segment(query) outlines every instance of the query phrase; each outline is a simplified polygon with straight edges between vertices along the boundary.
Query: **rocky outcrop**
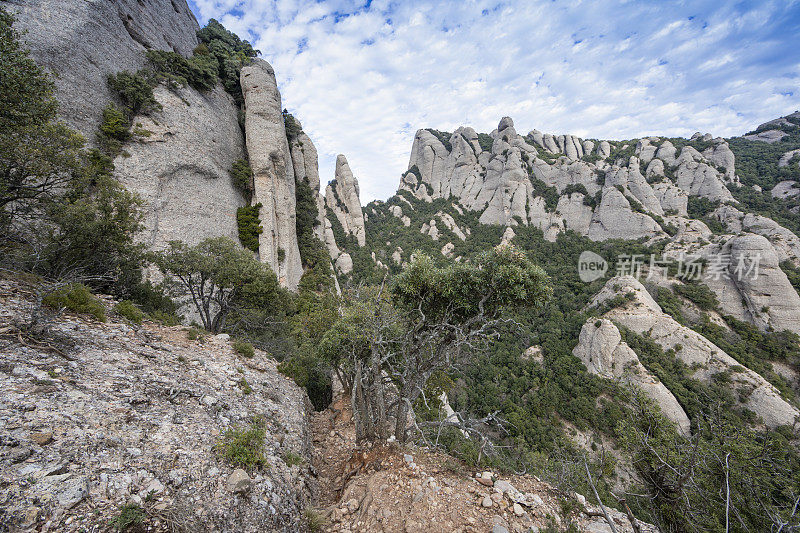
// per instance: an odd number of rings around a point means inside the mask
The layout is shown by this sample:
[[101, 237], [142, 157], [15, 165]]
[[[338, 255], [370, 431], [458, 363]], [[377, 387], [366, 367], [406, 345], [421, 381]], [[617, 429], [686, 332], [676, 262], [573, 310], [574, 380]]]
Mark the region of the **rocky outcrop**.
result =
[[764, 329], [771, 329], [777, 331], [787, 330], [800, 334], [800, 297], [779, 265], [779, 257], [774, 248], [764, 236], [750, 234], [733, 237], [723, 248], [722, 257], [731, 257], [728, 266], [728, 274], [732, 282], [737, 288], [748, 313], [754, 323]]
[[690, 429], [690, 421], [684, 410], [669, 389], [647, 370], [640, 362], [638, 356], [621, 338], [620, 332], [609, 319], [589, 319], [582, 327], [577, 345], [573, 350], [573, 354], [583, 362], [589, 372], [610, 379], [616, 379], [639, 388], [658, 405], [664, 415], [675, 423], [681, 433], [688, 436]]
[[354, 236], [359, 246], [364, 246], [366, 241], [365, 223], [359, 196], [360, 192], [358, 182], [351, 170], [345, 156], [340, 154], [337, 158], [334, 180], [329, 183], [326, 188], [326, 205], [336, 216], [346, 233]]
[[107, 86], [107, 76], [123, 70], [134, 72], [144, 66], [146, 49], [159, 49], [177, 52], [189, 57], [198, 43], [196, 35], [199, 26], [185, 0], [91, 0], [7, 0], [2, 3], [17, 15], [16, 27], [27, 32], [23, 36], [36, 62], [55, 74], [56, 96], [60, 105], [59, 114], [66, 124], [81, 132], [91, 144], [94, 140], [102, 110], [112, 96]]
[[767, 238], [774, 248], [781, 261], [785, 260], [800, 261], [800, 238], [791, 231], [769, 218], [759, 215], [743, 212], [730, 205], [723, 205], [716, 209], [711, 215], [724, 224], [729, 232], [735, 234], [743, 232], [748, 232], [757, 234]]
[[229, 173], [233, 162], [244, 157], [244, 139], [236, 117], [237, 109], [230, 96], [218, 85], [212, 92], [201, 94], [190, 88], [170, 90], [160, 85], [153, 93], [164, 109], [147, 116], [135, 117], [137, 136], [123, 147], [123, 153], [114, 160], [117, 179], [130, 190], [137, 192], [145, 202], [144, 230], [138, 237], [151, 248], [158, 249], [171, 240], [181, 240], [191, 245], [209, 237], [226, 236], [238, 241], [236, 209], [246, 203], [233, 184]]
[[598, 241], [614, 238], [629, 238], [633, 239], [663, 234], [659, 225], [651, 218], [643, 213], [638, 213], [633, 211], [629, 200], [623, 193], [613, 187], [604, 188], [600, 204], [595, 211], [588, 229], [588, 237], [593, 240]]
[[783, 399], [777, 389], [756, 372], [744, 367], [737, 361], [700, 334], [680, 324], [663, 311], [639, 281], [629, 276], [619, 276], [610, 279], [589, 305], [601, 305], [618, 295], [632, 294], [623, 304], [606, 312], [604, 317], [639, 334], [648, 336], [665, 350], [672, 349], [676, 356], [692, 370], [692, 378], [709, 383], [715, 374], [728, 371], [736, 375], [730, 386], [738, 391], [745, 407], [757, 414], [768, 428], [787, 424], [792, 425], [800, 414], [796, 408]]
[[261, 203], [260, 217], [263, 230], [259, 237], [259, 258], [275, 271], [281, 284], [292, 290], [296, 289], [303, 272], [296, 233], [295, 190], [294, 166], [286, 135], [282, 113], [281, 98], [272, 67], [265, 61], [256, 58], [252, 64], [241, 68], [241, 82], [245, 103], [245, 125], [247, 149], [254, 176], [253, 204]]
[[[712, 143], [703, 153], [688, 144], [678, 151], [670, 141], [654, 137], [614, 145], [615, 153], [633, 151], [633, 156], [617, 156], [611, 161], [612, 146], [608, 141], [595, 142], [568, 135], [552, 135], [533, 130], [526, 136], [519, 136], [510, 117], [504, 117], [490, 135], [491, 147], [472, 128], [460, 127], [445, 140], [440, 132], [420, 129], [415, 136], [408, 168], [401, 178], [400, 188], [427, 202], [440, 198], [449, 199], [455, 204], [479, 213], [479, 221], [484, 224], [512, 226], [520, 224], [539, 227], [548, 240], [555, 240], [560, 232], [571, 230], [595, 240], [665, 236], [655, 218], [667, 215], [686, 215], [689, 196], [702, 196], [714, 201], [735, 202], [725, 183], [736, 183], [734, 154], [723, 139], [699, 136], [697, 143]], [[553, 190], [558, 194], [557, 205], [553, 204]]]
[[[3, 503], [2, 528], [14, 531], [105, 531], [127, 503], [140, 506], [146, 518], [140, 529], [213, 532], [301, 531], [302, 513], [311, 500], [314, 479], [309, 470], [311, 447], [308, 417], [312, 409], [304, 391], [278, 372], [276, 362], [261, 351], [246, 359], [236, 354], [226, 334], [191, 341], [182, 327], [165, 328], [147, 322], [139, 328], [113, 318], [104, 324], [67, 314], [52, 321], [52, 331], [60, 340], [60, 352], [4, 340], [0, 403], [0, 475], [5, 481], [0, 491]], [[267, 467], [231, 465], [215, 448], [224, 434], [233, 428], [248, 429], [255, 419], [264, 427], [262, 451]], [[27, 322], [33, 302], [26, 300], [27, 289], [5, 281], [0, 282], [0, 322], [6, 325]]]
[[779, 141], [784, 137], [789, 134], [786, 129], [791, 130], [800, 127], [800, 111], [796, 111], [789, 115], [772, 120], [762, 124], [753, 132], [743, 136], [743, 138], [749, 140], [766, 142], [771, 144]]

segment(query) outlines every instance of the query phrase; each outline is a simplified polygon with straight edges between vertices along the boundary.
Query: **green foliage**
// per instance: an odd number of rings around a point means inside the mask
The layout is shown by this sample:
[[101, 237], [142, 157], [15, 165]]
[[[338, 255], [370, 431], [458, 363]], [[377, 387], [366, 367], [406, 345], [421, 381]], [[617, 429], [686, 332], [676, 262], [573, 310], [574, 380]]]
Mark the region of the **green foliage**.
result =
[[251, 343], [236, 339], [232, 345], [234, 350], [241, 356], [246, 358], [250, 358], [254, 357], [255, 353], [254, 347]]
[[699, 196], [690, 195], [688, 198], [687, 212], [689, 217], [700, 219], [704, 218], [719, 206], [719, 202], [712, 201], [707, 198]]
[[546, 185], [542, 180], [535, 178], [531, 174], [530, 179], [534, 187], [534, 194], [535, 194], [544, 198], [547, 210], [552, 211], [556, 209], [560, 196], [557, 189], [555, 187]]
[[304, 510], [303, 514], [303, 518], [309, 531], [312, 533], [318, 533], [323, 531], [327, 522], [324, 514], [317, 511], [309, 507]]
[[216, 19], [210, 19], [207, 25], [196, 33], [205, 48], [200, 50], [201, 55], [215, 61], [218, 77], [227, 91], [233, 96], [237, 104], [241, 106], [243, 101], [239, 77], [241, 67], [247, 64], [260, 53], [252, 48], [251, 44], [226, 29]]
[[147, 114], [162, 107], [155, 99], [153, 92], [153, 87], [145, 71], [141, 71], [133, 74], [127, 71], [122, 71], [115, 74], [109, 75], [107, 79], [108, 86], [119, 99], [123, 105], [126, 118], [129, 122], [135, 116], [139, 114]]
[[638, 139], [633, 139], [626, 141], [619, 141], [611, 143], [611, 150], [610, 155], [606, 160], [619, 163], [621, 162], [621, 166], [627, 166], [631, 157], [635, 155], [635, 151]]
[[243, 159], [238, 159], [233, 164], [230, 172], [231, 178], [235, 188], [240, 191], [247, 201], [250, 202], [254, 191], [253, 176], [252, 170], [248, 161]]
[[483, 151], [491, 151], [494, 141], [492, 137], [488, 134], [482, 133], [478, 133], [478, 141], [480, 146]]
[[[800, 522], [793, 511], [796, 488], [800, 478], [798, 474], [799, 454], [779, 432], [761, 433], [729, 419], [719, 409], [713, 409], [699, 422], [690, 439], [678, 435], [674, 426], [647, 401], [640, 398], [634, 413], [618, 426], [622, 445], [632, 459], [632, 463], [650, 496], [634, 496], [628, 500], [637, 516], [658, 525], [662, 531], [770, 531], [778, 519], [794, 528]], [[733, 529], [726, 529], [727, 516]]]
[[63, 287], [49, 294], [43, 299], [43, 303], [48, 306], [55, 309], [60, 309], [64, 308], [77, 313], [90, 315], [99, 321], [105, 322], [106, 318], [105, 313], [105, 308], [102, 302], [93, 295], [87, 286], [78, 283], [74, 283]]
[[452, 152], [452, 146], [449, 140], [452, 134], [448, 132], [444, 132], [429, 128], [426, 130], [435, 136], [444, 146], [448, 152]]
[[52, 120], [56, 113], [57, 103], [53, 96], [55, 87], [43, 69], [30, 58], [20, 39], [20, 33], [13, 28], [14, 18], [5, 8], [0, 8], [0, 95], [0, 132], [4, 133], [14, 129], [24, 129], [37, 126]]
[[293, 115], [289, 113], [285, 108], [282, 112], [286, 134], [287, 138], [290, 143], [295, 142], [297, 138], [303, 131], [301, 127], [299, 122], [295, 119]]
[[791, 262], [791, 260], [786, 260], [780, 263], [781, 268], [787, 276], [790, 282], [796, 291], [800, 294], [800, 269]]
[[155, 80], [166, 83], [169, 88], [188, 85], [201, 92], [211, 91], [217, 84], [217, 64], [213, 57], [207, 54], [198, 54], [188, 59], [173, 51], [155, 50], [148, 50], [146, 55], [154, 71]]
[[259, 203], [254, 205], [237, 208], [237, 221], [239, 240], [244, 247], [254, 252], [258, 252], [259, 248], [259, 236], [263, 231], [259, 214], [260, 209], [263, 205]]
[[719, 303], [714, 292], [710, 290], [708, 286], [701, 282], [695, 280], [691, 281], [687, 280], [682, 284], [677, 284], [673, 286], [673, 290], [678, 294], [686, 298], [696, 304], [701, 310], [715, 310], [719, 307]]
[[252, 388], [244, 377], [242, 377], [237, 383], [237, 385], [240, 389], [244, 395], [248, 395], [252, 393]]
[[115, 530], [121, 532], [127, 531], [131, 528], [136, 528], [142, 525], [147, 517], [145, 512], [138, 504], [130, 503], [120, 507], [117, 515], [111, 519], [110, 526]]
[[269, 466], [264, 449], [266, 433], [266, 427], [263, 420], [257, 418], [248, 426], [238, 426], [227, 429], [215, 445], [215, 451], [225, 460], [234, 466], [249, 469], [257, 469]]
[[282, 456], [282, 458], [288, 467], [297, 466], [301, 466], [305, 465], [306, 461], [304, 457], [297, 453], [290, 450], [285, 452]]
[[731, 331], [712, 322], [705, 316], [695, 329], [743, 365], [758, 373], [777, 388], [785, 398], [792, 400], [796, 398], [796, 394], [784, 377], [774, 371], [769, 361], [782, 361], [796, 367], [800, 364], [800, 338], [795, 334], [787, 331], [775, 332], [763, 332], [753, 325], [725, 315], [724, 319]]
[[[778, 163], [782, 155], [791, 150], [800, 148], [800, 128], [795, 127], [786, 129], [788, 134], [778, 141], [774, 143], [747, 140], [742, 137], [736, 137], [727, 140], [736, 160], [736, 172], [746, 189], [752, 190], [752, 185], [758, 185], [765, 191], [770, 191], [778, 182], [786, 180], [797, 180], [799, 176], [796, 165], [790, 165], [779, 168]], [[777, 205], [782, 202], [772, 202]], [[736, 191], [732, 191], [736, 197]]]
[[684, 325], [686, 324], [682, 309], [683, 307], [681, 300], [671, 289], [664, 287], [658, 287], [655, 293], [655, 299], [664, 312], [668, 314], [678, 322]]
[[141, 324], [146, 317], [146, 316], [131, 300], [123, 300], [115, 305], [113, 309], [114, 313], [136, 324]]
[[233, 241], [224, 237], [207, 239], [192, 247], [178, 241], [170, 241], [166, 250], [152, 254], [151, 258], [170, 282], [174, 284], [176, 293], [190, 297], [206, 329], [214, 333], [241, 323], [250, 322], [254, 328], [268, 320], [265, 313], [276, 314], [286, 307], [284, 292], [279, 286], [276, 276], [268, 266], [255, 259], [250, 251], [241, 248]]
[[296, 230], [301, 260], [305, 271], [301, 280], [301, 289], [318, 291], [332, 289], [333, 281], [330, 256], [326, 247], [315, 234], [314, 230], [320, 223], [317, 217], [317, 207], [313, 192], [307, 178], [296, 182]]
[[99, 127], [98, 138], [98, 142], [105, 153], [115, 157], [120, 151], [123, 143], [130, 139], [131, 135], [130, 130], [130, 123], [124, 112], [111, 102], [104, 109], [102, 115], [102, 121]]

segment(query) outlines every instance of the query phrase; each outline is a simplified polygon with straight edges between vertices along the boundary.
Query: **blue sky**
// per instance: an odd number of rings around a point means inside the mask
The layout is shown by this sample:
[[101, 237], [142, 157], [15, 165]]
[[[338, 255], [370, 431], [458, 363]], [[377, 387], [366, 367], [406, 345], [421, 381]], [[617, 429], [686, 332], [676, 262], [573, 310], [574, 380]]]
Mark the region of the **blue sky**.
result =
[[407, 165], [415, 130], [427, 127], [450, 131], [464, 124], [489, 133], [504, 115], [513, 117], [517, 132], [540, 131], [610, 139], [632, 138], [652, 134], [675, 136], [701, 131], [726, 136], [740, 134], [765, 121], [800, 109], [800, 0], [742, 2], [708, 1], [544, 1], [422, 0], [418, 1], [188, 0], [202, 26], [211, 17], [252, 42], [275, 68], [285, 107], [299, 119], [319, 151], [321, 181], [332, 180], [336, 154], [345, 153], [361, 185], [362, 202], [392, 196]]

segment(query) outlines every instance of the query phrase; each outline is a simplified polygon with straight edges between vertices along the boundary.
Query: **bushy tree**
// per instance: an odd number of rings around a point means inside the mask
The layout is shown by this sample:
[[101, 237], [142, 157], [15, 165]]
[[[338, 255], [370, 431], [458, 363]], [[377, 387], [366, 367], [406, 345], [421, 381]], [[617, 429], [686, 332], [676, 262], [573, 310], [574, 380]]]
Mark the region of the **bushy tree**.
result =
[[20, 218], [35, 218], [41, 216], [42, 207], [59, 195], [82, 169], [83, 138], [56, 120], [57, 103], [53, 95], [54, 87], [50, 78], [28, 55], [20, 43], [19, 34], [12, 26], [15, 19], [3, 9], [0, 9], [0, 115], [0, 228], [5, 228]]
[[57, 107], [50, 78], [29, 57], [19, 43], [19, 35], [11, 26], [14, 18], [0, 9], [0, 67], [3, 71], [0, 80], [0, 232], [3, 261], [15, 268], [22, 268], [50, 278], [68, 278], [89, 283], [96, 288], [108, 289], [126, 272], [137, 268], [139, 248], [133, 243], [133, 236], [140, 227], [140, 200], [125, 190], [112, 176], [112, 161], [95, 150], [85, 151], [83, 138], [56, 120]]
[[352, 382], [351, 392], [358, 435], [362, 437], [385, 437], [388, 406], [386, 402], [387, 384], [384, 374], [390, 379], [398, 397], [394, 403], [395, 426], [393, 433], [400, 442], [406, 441], [408, 415], [433, 374], [461, 365], [467, 356], [484, 347], [489, 340], [496, 337], [499, 328], [506, 322], [501, 313], [507, 309], [541, 306], [551, 293], [544, 271], [530, 261], [524, 253], [512, 246], [499, 246], [477, 256], [474, 260], [438, 267], [428, 255], [417, 254], [393, 283], [386, 295], [382, 290], [369, 302], [364, 302], [333, 327], [322, 341], [329, 346], [335, 341], [346, 347], [344, 359], [331, 360], [340, 372], [350, 372], [344, 383]]
[[177, 283], [179, 294], [189, 297], [206, 330], [217, 333], [230, 326], [229, 317], [235, 314], [237, 321], [247, 320], [251, 313], [258, 316], [261, 311], [274, 312], [281, 297], [281, 291], [276, 276], [267, 265], [256, 260], [250, 252], [242, 248], [228, 237], [208, 238], [193, 247], [179, 241], [171, 241], [166, 250], [153, 254], [152, 259], [165, 276]]

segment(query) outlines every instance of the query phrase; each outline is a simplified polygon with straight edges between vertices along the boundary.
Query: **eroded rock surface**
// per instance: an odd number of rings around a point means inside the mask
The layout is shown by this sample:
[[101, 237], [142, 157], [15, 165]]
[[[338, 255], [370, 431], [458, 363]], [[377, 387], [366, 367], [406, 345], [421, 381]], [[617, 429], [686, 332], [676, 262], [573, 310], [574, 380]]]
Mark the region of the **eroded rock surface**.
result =
[[[106, 324], [70, 315], [57, 319], [51, 327], [62, 353], [4, 340], [0, 386], [0, 476], [5, 480], [0, 490], [4, 508], [0, 526], [16, 531], [104, 531], [126, 503], [140, 506], [156, 531], [179, 525], [194, 531], [225, 532], [299, 531], [303, 512], [311, 500], [313, 482], [309, 472], [310, 438], [306, 416], [311, 408], [304, 391], [276, 370], [277, 363], [260, 350], [249, 360], [236, 354], [227, 335], [189, 340], [183, 327], [163, 327], [148, 323], [138, 328], [112, 317]], [[220, 438], [230, 427], [248, 428], [256, 416], [265, 429], [263, 452], [269, 466], [259, 468], [229, 464], [214, 450]], [[31, 302], [18, 284], [0, 281], [0, 322], [7, 325], [29, 320]], [[239, 472], [233, 491], [228, 482], [236, 468], [244, 468], [250, 480], [249, 485]]]

